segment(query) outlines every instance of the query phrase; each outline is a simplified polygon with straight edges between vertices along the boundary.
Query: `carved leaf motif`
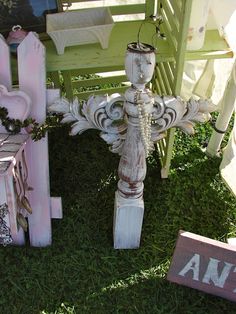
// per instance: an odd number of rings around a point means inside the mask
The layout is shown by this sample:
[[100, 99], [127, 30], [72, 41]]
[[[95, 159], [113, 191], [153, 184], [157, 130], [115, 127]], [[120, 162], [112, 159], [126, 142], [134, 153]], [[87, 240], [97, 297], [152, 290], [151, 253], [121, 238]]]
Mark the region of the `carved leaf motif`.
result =
[[97, 129], [102, 131], [100, 135], [111, 147], [111, 152], [121, 152], [126, 133], [127, 125], [124, 121], [124, 115], [123, 104], [125, 100], [124, 97], [119, 94], [114, 94], [110, 96], [106, 95], [104, 96], [90, 96], [87, 102], [80, 102], [75, 98], [71, 104], [65, 99], [58, 100], [48, 108], [51, 111], [65, 114], [64, 115], [61, 123], [69, 123], [73, 122], [70, 135], [80, 134], [89, 129]]
[[210, 116], [209, 112], [213, 112], [215, 108], [212, 103], [206, 100], [197, 100], [191, 99], [187, 102], [183, 101], [180, 97], [166, 96], [165, 97], [155, 96], [154, 109], [153, 115], [152, 136], [152, 140], [156, 141], [160, 139], [160, 135], [164, 136], [163, 132], [172, 127], [178, 127], [186, 133], [190, 134], [194, 134], [194, 122], [205, 122], [209, 120], [211, 116]]

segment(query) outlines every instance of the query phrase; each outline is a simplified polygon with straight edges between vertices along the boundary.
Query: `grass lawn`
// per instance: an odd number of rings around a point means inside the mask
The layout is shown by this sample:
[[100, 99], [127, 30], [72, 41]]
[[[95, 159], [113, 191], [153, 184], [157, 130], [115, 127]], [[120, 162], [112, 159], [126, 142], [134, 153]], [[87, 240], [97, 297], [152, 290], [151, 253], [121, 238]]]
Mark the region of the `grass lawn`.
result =
[[189, 137], [178, 132], [171, 172], [168, 180], [160, 180], [160, 165], [156, 152], [148, 161], [148, 172], [145, 182], [145, 213], [140, 250], [114, 250], [112, 240], [113, 201], [116, 188], [119, 157], [109, 152], [106, 145], [99, 137], [97, 131], [89, 131], [80, 136], [69, 137], [67, 126], [50, 133], [50, 151], [51, 195], [63, 197], [64, 219], [53, 221], [53, 245], [47, 248], [13, 247], [0, 248], [0, 313], [4, 314], [101, 313], [153, 313], [206, 314], [236, 313], [235, 303], [188, 288], [170, 283], [165, 279], [170, 263], [179, 229], [181, 229], [223, 241], [229, 236], [236, 236], [235, 220], [236, 216], [236, 201], [222, 182], [218, 171], [220, 160], [207, 158], [201, 150], [201, 145], [211, 132], [211, 128], [206, 126], [197, 127], [196, 137]]

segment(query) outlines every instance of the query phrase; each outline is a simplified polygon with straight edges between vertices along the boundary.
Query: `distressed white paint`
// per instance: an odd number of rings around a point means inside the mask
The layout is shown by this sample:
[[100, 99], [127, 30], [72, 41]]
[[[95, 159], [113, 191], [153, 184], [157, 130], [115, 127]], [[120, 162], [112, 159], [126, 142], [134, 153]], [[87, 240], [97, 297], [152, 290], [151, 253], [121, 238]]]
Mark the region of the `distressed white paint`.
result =
[[221, 272], [221, 274], [219, 274], [218, 269], [220, 261], [221, 260], [213, 259], [215, 258], [210, 258], [209, 261], [207, 268], [207, 269], [202, 280], [203, 283], [210, 284], [212, 280], [215, 286], [222, 288], [223, 288], [227, 278], [228, 278], [229, 275], [231, 270], [235, 265], [227, 262], [224, 262], [224, 266]]
[[[235, 272], [236, 268], [234, 264], [226, 262], [221, 261], [217, 259], [210, 257], [204, 274], [202, 278], [199, 278], [201, 263], [200, 265], [201, 258], [200, 254], [195, 253], [183, 268], [179, 271], [178, 275], [185, 277], [190, 271], [192, 275], [192, 279], [196, 281], [201, 281], [206, 284], [210, 285], [212, 282], [216, 287], [223, 288], [224, 288], [225, 283], [230, 274], [231, 271]], [[221, 263], [225, 264], [224, 265], [220, 273], [219, 270], [219, 264]]]
[[144, 210], [144, 205], [143, 198], [133, 199], [128, 201], [124, 199], [116, 191], [115, 198], [115, 202], [114, 217], [113, 226], [114, 248], [117, 249], [135, 249], [140, 246], [140, 242], [142, 226]]
[[[34, 212], [29, 217], [29, 228], [30, 242], [32, 246], [46, 246], [51, 244], [51, 212], [49, 186], [48, 144], [47, 135], [45, 138], [37, 142], [29, 141], [26, 148], [26, 157], [29, 169], [29, 183], [34, 189], [30, 194], [30, 202]], [[27, 37], [22, 41], [17, 50], [18, 58], [18, 62], [19, 82], [20, 90], [26, 92], [30, 97], [32, 101], [32, 105], [31, 116], [36, 119], [39, 123], [43, 123], [46, 117], [46, 80], [45, 57], [45, 48], [39, 40], [33, 33], [29, 33]]]
[[185, 277], [186, 274], [190, 271], [192, 272], [193, 276], [193, 280], [199, 281], [199, 275], [200, 259], [200, 255], [198, 254], [194, 254], [193, 256], [184, 267], [178, 274], [181, 276]]
[[185, 133], [194, 134], [194, 122], [206, 122], [210, 117], [209, 112], [214, 111], [214, 106], [207, 101], [190, 99], [187, 103], [183, 101], [178, 97], [169, 96], [161, 97], [154, 94], [144, 86], [151, 80], [155, 65], [155, 57], [154, 48], [150, 45], [138, 43], [130, 43], [128, 47], [125, 60], [125, 72], [132, 85], [125, 93], [124, 97], [116, 94], [109, 96], [92, 96], [81, 106], [77, 98], [71, 103], [65, 99], [58, 99], [48, 107], [48, 111], [60, 112], [64, 114], [63, 123], [73, 122], [71, 135], [79, 134], [88, 129], [97, 129], [101, 131], [100, 136], [111, 146], [110, 151], [121, 154], [118, 173], [120, 179], [118, 183], [118, 190], [116, 194], [114, 213], [114, 247], [126, 249], [139, 247], [144, 209], [143, 198], [143, 184], [146, 174], [146, 156], [154, 147], [154, 143], [165, 136], [165, 131], [172, 127], [180, 127]]
[[0, 84], [1, 84], [5, 85], [8, 90], [11, 90], [12, 86], [11, 70], [10, 65], [10, 52], [9, 47], [5, 41], [5, 40], [1, 34], [0, 35]]
[[[236, 62], [235, 64], [230, 77], [227, 83], [227, 84], [222, 100], [221, 110], [217, 118], [216, 125], [215, 125], [217, 129], [222, 131], [226, 131], [230, 120], [232, 116], [235, 104], [236, 94]], [[220, 147], [225, 134], [223, 133], [219, 133], [215, 131], [213, 131], [208, 145], [206, 151], [207, 155], [211, 156], [212, 157], [217, 155], [220, 150]]]

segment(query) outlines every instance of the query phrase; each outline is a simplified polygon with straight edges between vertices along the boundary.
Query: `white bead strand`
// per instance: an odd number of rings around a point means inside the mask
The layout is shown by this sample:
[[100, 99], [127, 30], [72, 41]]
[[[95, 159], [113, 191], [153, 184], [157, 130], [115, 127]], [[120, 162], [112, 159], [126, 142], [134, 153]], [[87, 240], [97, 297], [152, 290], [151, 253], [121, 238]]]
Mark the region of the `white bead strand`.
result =
[[152, 114], [147, 113], [144, 108], [143, 103], [139, 102], [138, 101], [137, 107], [138, 105], [138, 115], [140, 127], [140, 131], [142, 140], [144, 147], [146, 156], [147, 158], [151, 150], [151, 130]]

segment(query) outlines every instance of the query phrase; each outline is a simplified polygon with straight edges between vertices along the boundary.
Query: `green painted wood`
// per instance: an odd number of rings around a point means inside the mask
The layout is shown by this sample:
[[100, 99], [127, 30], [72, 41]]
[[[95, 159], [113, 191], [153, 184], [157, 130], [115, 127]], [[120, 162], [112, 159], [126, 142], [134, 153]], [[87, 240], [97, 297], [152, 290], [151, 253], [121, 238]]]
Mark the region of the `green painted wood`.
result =
[[128, 80], [126, 76], [127, 75], [120, 75], [120, 76], [102, 77], [90, 79], [80, 80], [72, 81], [72, 86], [73, 88], [80, 87], [85, 87], [102, 85], [116, 83], [127, 82]]
[[133, 14], [137, 14], [144, 13], [145, 11], [145, 4], [141, 4], [143, 3], [139, 4], [134, 4], [124, 5], [110, 6], [109, 8], [111, 12], [112, 15], [120, 15]]
[[173, 93], [174, 87], [173, 89], [174, 83], [173, 85], [174, 78], [170, 65], [170, 63], [168, 62], [163, 62], [162, 64], [164, 68], [165, 73], [167, 77], [167, 79], [171, 88], [171, 89]]
[[161, 95], [167, 95], [168, 93], [165, 87], [162, 76], [158, 65], [156, 68], [156, 78], [159, 83], [159, 84], [161, 88]]
[[[96, 72], [92, 73], [106, 71], [110, 69], [124, 69], [124, 60], [127, 44], [128, 43], [137, 40], [137, 33], [141, 22], [134, 21], [136, 22], [128, 21], [130, 22], [122, 22], [115, 25], [111, 35], [108, 49], [101, 49], [100, 44], [80, 45], [81, 46], [67, 47], [64, 54], [60, 56], [57, 54], [53, 42], [50, 40], [44, 42], [46, 49], [47, 56], [46, 60], [47, 64], [47, 71], [52, 72], [62, 70], [71, 70], [78, 69], [87, 73], [91, 73], [92, 69], [96, 68]], [[201, 50], [195, 51], [187, 52], [186, 57], [188, 60], [195, 59], [226, 58], [232, 56], [232, 53], [224, 40], [219, 36], [218, 31], [206, 31], [206, 42]], [[157, 43], [158, 50], [156, 56], [157, 62], [174, 61], [174, 52], [170, 45], [170, 41], [164, 41], [158, 38]], [[143, 29], [141, 38], [143, 42], [152, 43], [153, 26], [148, 24]], [[185, 56], [185, 50], [182, 55]]]
[[50, 77], [53, 83], [55, 88], [61, 88], [61, 85], [59, 76], [59, 72], [57, 71], [55, 72], [51, 72], [49, 73], [49, 77]]
[[162, 33], [163, 31], [166, 36], [167, 40], [173, 51], [176, 52], [177, 48], [177, 38], [174, 37], [172, 32], [171, 27], [169, 23], [168, 18], [165, 13], [165, 11], [161, 9], [160, 11], [164, 21], [161, 27]]
[[[112, 15], [121, 15], [132, 14], [136, 14], [145, 13], [146, 6], [145, 3], [127, 4], [121, 5], [117, 5], [105, 6], [101, 3], [96, 7], [100, 7], [109, 8]], [[86, 7], [82, 9], [76, 9], [72, 11], [77, 11], [81, 10], [86, 9]], [[82, 1], [80, 2], [84, 2], [86, 1]], [[77, 2], [76, 0], [75, 2]]]
[[[46, 47], [47, 56], [46, 60], [47, 64], [47, 70], [51, 72], [61, 70], [86, 69], [90, 72], [90, 69], [96, 68], [101, 70], [104, 68], [108, 69], [110, 67], [124, 67], [124, 61], [127, 45], [130, 42], [137, 41], [137, 34], [140, 26], [140, 22], [134, 21], [130, 21], [128, 22], [123, 22], [115, 24], [110, 39], [108, 49], [101, 49], [100, 44], [78, 45], [79, 46], [67, 47], [65, 50], [65, 54], [61, 55], [57, 55], [55, 47], [51, 40], [43, 42]], [[157, 42], [158, 49], [157, 58], [158, 61], [173, 60], [173, 54], [168, 42], [158, 39]], [[153, 25], [147, 24], [142, 33], [142, 41], [148, 43], [152, 43], [153, 29]]]
[[105, 72], [107, 73], [109, 72], [120, 71], [124, 70], [124, 65], [116, 65], [118, 66], [114, 66], [98, 67], [81, 69], [77, 69], [71, 70], [71, 75], [74, 76], [90, 74], [101, 73]]
[[[160, 3], [160, 9], [162, 14], [165, 21], [165, 30], [167, 31], [169, 39], [173, 41], [174, 47], [176, 47], [176, 53], [174, 52], [175, 65], [174, 69], [173, 90], [174, 95], [179, 95], [181, 89], [183, 72], [185, 57], [186, 48], [187, 42], [187, 33], [189, 25], [192, 2], [192, 0], [182, 0], [181, 8], [182, 8], [180, 17], [178, 25], [180, 25], [179, 29], [173, 30], [173, 21], [170, 16], [173, 16], [172, 11], [167, 9], [167, 4], [162, 1]], [[162, 178], [167, 178], [169, 171], [173, 148], [175, 135], [175, 128], [168, 130], [167, 135], [165, 151], [164, 156], [161, 157], [162, 168], [161, 173]], [[180, 7], [180, 1], [175, 3]], [[162, 139], [159, 144], [160, 145], [164, 144]]]
[[159, 63], [160, 72], [163, 80], [164, 85], [168, 95], [172, 95], [173, 93], [173, 88], [172, 81], [171, 81], [168, 79], [166, 71], [164, 66], [163, 63]]
[[165, 151], [165, 155], [163, 159], [161, 173], [161, 177], [163, 178], [167, 178], [169, 173], [170, 166], [172, 155], [174, 143], [175, 135], [175, 128], [174, 128], [167, 130], [167, 138]]
[[[166, 0], [172, 8], [174, 12], [174, 14], [176, 17], [178, 21], [180, 21], [181, 13], [180, 8], [177, 1], [175, 0]], [[179, 22], [178, 23], [179, 25]]]
[[71, 75], [70, 71], [62, 71], [62, 74], [64, 82], [65, 92], [66, 92], [66, 96], [69, 100], [73, 100], [73, 89], [71, 79]]
[[158, 149], [159, 153], [163, 159], [165, 156], [165, 154], [166, 142], [164, 138], [163, 140], [159, 142]]
[[182, 14], [180, 22], [181, 27], [179, 32], [181, 36], [180, 37], [178, 41], [178, 48], [176, 56], [176, 63], [175, 82], [176, 82], [174, 90], [175, 95], [176, 95], [180, 94], [182, 82], [183, 71], [185, 59], [185, 54], [187, 43], [187, 35], [190, 21], [190, 17], [192, 4], [192, 0], [183, 0], [182, 13], [181, 11]]
[[105, 89], [95, 90], [84, 92], [76, 93], [75, 92], [74, 97], [78, 97], [80, 99], [87, 99], [89, 96], [94, 95], [107, 94], [109, 95], [115, 93], [123, 93], [129, 88], [128, 84], [127, 86], [125, 86], [114, 88]]
[[147, 19], [151, 16], [156, 15], [156, 10], [157, 0], [146, 0], [145, 9], [145, 18]]
[[152, 88], [153, 92], [155, 92], [157, 94], [161, 95], [161, 89], [158, 81], [155, 77], [152, 81]]
[[170, 25], [174, 37], [178, 36], [179, 28], [178, 30], [179, 20], [177, 19], [177, 15], [174, 14], [171, 10], [170, 5], [168, 1], [162, 1], [162, 10], [164, 10], [168, 19], [168, 21]]

